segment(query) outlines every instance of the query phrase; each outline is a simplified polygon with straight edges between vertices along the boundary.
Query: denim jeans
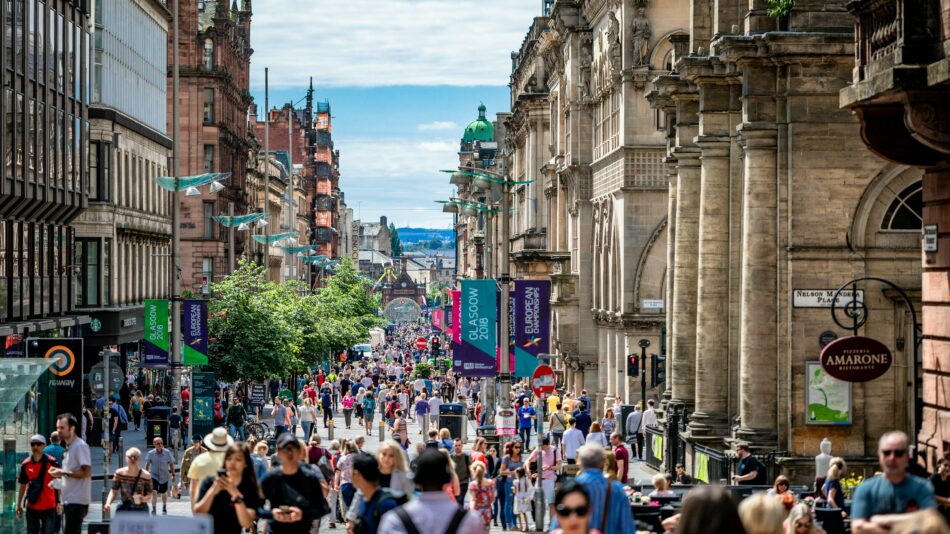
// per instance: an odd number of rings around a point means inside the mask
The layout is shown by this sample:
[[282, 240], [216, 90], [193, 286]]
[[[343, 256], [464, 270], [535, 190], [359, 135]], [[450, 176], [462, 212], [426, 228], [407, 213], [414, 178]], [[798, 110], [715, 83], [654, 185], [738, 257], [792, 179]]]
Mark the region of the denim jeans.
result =
[[353, 499], [356, 491], [355, 486], [351, 483], [341, 483], [340, 490], [343, 501], [347, 509], [349, 509]]
[[527, 451], [529, 447], [530, 438], [531, 430], [531, 426], [519, 428], [519, 434], [521, 437], [523, 449]]
[[240, 441], [246, 441], [245, 425], [238, 426], [234, 424], [229, 425], [230, 434], [235, 440]]
[[517, 524], [513, 510], [514, 498], [512, 494], [512, 477], [508, 477], [505, 482], [503, 492], [504, 496], [503, 508], [504, 512], [503, 517], [503, 522], [506, 522], [506, 527], [513, 527]]
[[309, 443], [309, 441], [314, 424], [314, 422], [310, 421], [302, 421], [301, 424], [303, 429], [304, 437], [305, 442]]

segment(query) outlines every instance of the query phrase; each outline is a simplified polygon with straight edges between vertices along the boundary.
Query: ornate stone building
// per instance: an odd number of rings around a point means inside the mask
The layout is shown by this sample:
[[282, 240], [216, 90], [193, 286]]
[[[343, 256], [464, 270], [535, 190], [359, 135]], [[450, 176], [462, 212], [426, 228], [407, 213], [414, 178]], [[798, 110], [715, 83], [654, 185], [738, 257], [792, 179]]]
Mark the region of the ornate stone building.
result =
[[[893, 349], [895, 364], [881, 379], [840, 387], [838, 421], [824, 421], [815, 414], [813, 374], [824, 335], [851, 335], [832, 321], [827, 296], [853, 277], [874, 276], [890, 280], [919, 300], [920, 172], [873, 156], [863, 145], [861, 124], [850, 112], [839, 108], [838, 92], [850, 82], [854, 55], [852, 24], [843, 1], [796, 2], [787, 18], [768, 17], [766, 0], [743, 4], [718, 0], [690, 0], [688, 36], [673, 36], [672, 72], [655, 78], [650, 98], [659, 117], [666, 117], [669, 222], [668, 260], [673, 269], [667, 292], [670, 353], [667, 422], [686, 419], [688, 425], [666, 424], [666, 465], [683, 460], [694, 473], [739, 440], [763, 451], [786, 451], [777, 464], [801, 483], [814, 477], [812, 458], [823, 436], [832, 439], [835, 455], [873, 459], [878, 437], [888, 429], [914, 429], [912, 388], [914, 366], [911, 321], [897, 295], [878, 282], [860, 283], [868, 320], [860, 333], [880, 340]], [[729, 474], [710, 471], [709, 478], [724, 478]]]
[[853, 84], [841, 90], [841, 104], [853, 110], [861, 122], [861, 137], [869, 149], [896, 166], [909, 165], [923, 170], [923, 178], [915, 194], [922, 196], [925, 243], [923, 254], [922, 293], [923, 297], [922, 392], [918, 442], [932, 470], [935, 461], [950, 452], [950, 424], [945, 416], [950, 406], [945, 394], [947, 377], [942, 363], [950, 353], [950, 210], [950, 127], [946, 119], [950, 101], [950, 5], [936, 0], [893, 0], [874, 2], [864, 0], [847, 4], [855, 18], [856, 63], [853, 67]]
[[[179, 175], [190, 176], [210, 172], [228, 172], [232, 176], [223, 182], [224, 189], [214, 194], [205, 186], [198, 196], [181, 196], [181, 288], [200, 293], [205, 283], [218, 280], [228, 272], [227, 231], [212, 220], [211, 216], [228, 214], [229, 203], [234, 203], [234, 212], [239, 215], [248, 213], [251, 200], [247, 194], [246, 178], [251, 141], [247, 121], [247, 112], [251, 103], [249, 87], [251, 0], [231, 4], [226, 0], [206, 0], [202, 2], [177, 0], [179, 9], [180, 121], [180, 140]], [[239, 256], [247, 245], [245, 237], [239, 233], [236, 238], [235, 256]], [[173, 48], [169, 34], [168, 65], [172, 64]], [[168, 76], [168, 96], [172, 99], [172, 77]], [[168, 132], [173, 128], [169, 121]]]

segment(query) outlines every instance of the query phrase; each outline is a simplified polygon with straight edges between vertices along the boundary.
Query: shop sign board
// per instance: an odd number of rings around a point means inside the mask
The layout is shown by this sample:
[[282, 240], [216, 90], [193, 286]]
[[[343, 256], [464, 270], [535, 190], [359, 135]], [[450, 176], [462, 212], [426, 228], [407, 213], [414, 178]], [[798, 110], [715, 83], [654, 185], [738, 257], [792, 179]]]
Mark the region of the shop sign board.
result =
[[[793, 289], [793, 306], [796, 308], [830, 308], [837, 289]], [[842, 290], [837, 298], [836, 307], [843, 307], [853, 300], [854, 291], [850, 290]], [[857, 290], [857, 301], [864, 302], [864, 290]]]
[[516, 435], [516, 415], [514, 410], [509, 408], [496, 407], [495, 424], [495, 432], [497, 436], [512, 436]]
[[849, 336], [835, 340], [824, 347], [820, 356], [822, 368], [832, 377], [848, 382], [866, 382], [882, 376], [891, 366], [893, 362], [893, 357], [890, 351], [883, 343], [871, 338], [860, 336]]
[[249, 385], [248, 402], [250, 406], [257, 406], [261, 407], [265, 405], [266, 399], [266, 385], [262, 383], [254, 383]]

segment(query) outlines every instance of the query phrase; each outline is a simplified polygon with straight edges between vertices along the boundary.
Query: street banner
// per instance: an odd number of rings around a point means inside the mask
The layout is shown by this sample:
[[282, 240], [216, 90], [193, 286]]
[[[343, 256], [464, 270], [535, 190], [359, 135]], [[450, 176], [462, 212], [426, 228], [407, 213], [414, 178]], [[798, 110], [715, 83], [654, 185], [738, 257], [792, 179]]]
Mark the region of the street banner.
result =
[[443, 330], [443, 309], [435, 309], [431, 313], [431, 317], [432, 319], [431, 323], [434, 328], [439, 330], [439, 331]]
[[183, 349], [183, 365], [208, 365], [208, 302], [204, 300], [183, 300], [183, 312], [184, 316], [183, 327], [184, 342]]
[[262, 383], [254, 383], [249, 385], [248, 402], [249, 406], [262, 407], [266, 404], [266, 385]]
[[530, 377], [538, 365], [538, 354], [549, 353], [550, 339], [550, 282], [546, 280], [516, 280], [515, 283], [514, 352], [515, 366], [515, 377]]
[[169, 305], [168, 300], [146, 299], [144, 305], [144, 331], [142, 367], [164, 367], [169, 365], [169, 330], [168, 326], [169, 312]]
[[514, 410], [510, 408], [497, 407], [494, 422], [496, 436], [512, 436], [516, 435], [516, 414]]
[[460, 322], [461, 310], [461, 304], [460, 300], [461, 290], [450, 290], [452, 306], [451, 319], [451, 327], [452, 341], [455, 343], [461, 343], [461, 326]]
[[214, 393], [216, 385], [214, 373], [208, 372], [194, 372], [192, 375], [192, 390], [194, 409], [194, 413], [192, 417], [193, 424], [190, 430], [191, 435], [199, 435], [203, 436], [212, 431], [214, 427], [213, 404]]
[[460, 309], [460, 341], [453, 356], [453, 369], [458, 371], [464, 376], [494, 376], [496, 372], [495, 356], [497, 348], [497, 308], [496, 281], [490, 280], [462, 280], [461, 285], [460, 297], [456, 302], [456, 307]]
[[79, 418], [83, 397], [83, 338], [26, 338], [27, 357], [44, 359], [51, 365], [37, 382], [38, 391], [38, 424], [46, 425], [39, 428], [50, 428], [55, 426], [55, 419], [58, 414], [69, 412]]
[[[515, 364], [516, 364], [514, 348], [515, 344], [515, 332], [516, 324], [515, 320], [516, 306], [516, 296], [515, 292], [509, 292], [508, 319], [508, 348], [509, 366], [508, 368], [513, 374], [516, 370]], [[501, 351], [502, 344], [500, 342], [495, 353], [497, 370], [500, 374], [502, 368]], [[498, 295], [498, 317], [501, 318], [501, 294], [499, 290]], [[498, 334], [501, 339], [501, 326], [499, 321], [498, 330]]]

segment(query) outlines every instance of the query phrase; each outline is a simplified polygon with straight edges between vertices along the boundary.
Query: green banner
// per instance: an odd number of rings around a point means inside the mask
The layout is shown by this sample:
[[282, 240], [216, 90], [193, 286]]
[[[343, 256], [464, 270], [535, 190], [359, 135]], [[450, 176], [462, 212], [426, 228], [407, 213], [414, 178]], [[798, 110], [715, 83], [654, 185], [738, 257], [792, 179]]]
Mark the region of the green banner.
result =
[[167, 300], [147, 299], [144, 303], [144, 335], [142, 367], [163, 367], [169, 365], [169, 304]]
[[192, 419], [193, 423], [191, 431], [192, 435], [199, 435], [203, 436], [213, 430], [214, 426], [213, 403], [214, 393], [216, 385], [213, 372], [194, 372], [192, 375], [192, 390], [194, 409], [194, 413]]

